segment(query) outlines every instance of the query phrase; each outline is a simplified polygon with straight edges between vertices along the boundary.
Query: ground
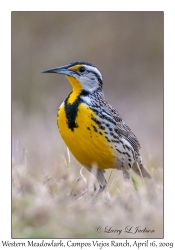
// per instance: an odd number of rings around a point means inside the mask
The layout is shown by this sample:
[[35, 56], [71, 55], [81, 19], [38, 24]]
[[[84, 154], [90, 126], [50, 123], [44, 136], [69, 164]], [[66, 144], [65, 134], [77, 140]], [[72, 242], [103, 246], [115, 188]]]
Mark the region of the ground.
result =
[[[12, 237], [15, 238], [159, 238], [163, 237], [163, 203], [162, 180], [162, 171], [159, 169], [156, 171], [151, 170], [153, 175], [153, 181], [145, 180], [144, 184], [139, 176], [134, 176], [136, 186], [127, 187], [127, 192], [123, 180], [122, 174], [116, 170], [108, 170], [105, 176], [107, 180], [108, 184], [106, 189], [94, 204], [89, 202], [90, 198], [93, 194], [95, 188], [98, 184], [92, 175], [83, 168], [80, 170], [79, 175], [75, 174], [73, 163], [68, 163], [66, 157], [61, 156], [62, 162], [52, 167], [51, 175], [38, 171], [31, 172], [27, 166], [27, 157], [24, 152], [23, 162], [19, 164], [14, 159], [12, 170]], [[88, 193], [81, 195], [88, 185]]]

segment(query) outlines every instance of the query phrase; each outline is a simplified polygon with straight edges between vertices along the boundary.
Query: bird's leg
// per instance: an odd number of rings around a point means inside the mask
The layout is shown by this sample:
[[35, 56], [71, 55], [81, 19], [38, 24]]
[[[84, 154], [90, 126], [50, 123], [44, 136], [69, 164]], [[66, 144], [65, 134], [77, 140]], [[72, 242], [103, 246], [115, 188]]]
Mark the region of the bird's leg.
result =
[[95, 168], [92, 168], [88, 169], [90, 172], [94, 174], [94, 175], [97, 179], [99, 183], [99, 188], [92, 198], [91, 197], [90, 202], [92, 202], [92, 204], [95, 200], [104, 189], [105, 189], [106, 185], [106, 181], [103, 173], [104, 171], [100, 169]]
[[129, 188], [130, 188], [131, 183], [131, 179], [129, 170], [126, 170], [126, 169], [122, 171], [123, 173], [124, 181], [125, 179], [124, 186], [124, 194], [126, 194], [127, 193]]
[[130, 174], [129, 170], [123, 170], [123, 174], [124, 180], [128, 183], [130, 180]]
[[92, 198], [90, 200], [91, 203], [94, 203], [95, 200], [104, 189], [106, 185], [103, 185], [103, 187], [100, 183], [99, 188]]

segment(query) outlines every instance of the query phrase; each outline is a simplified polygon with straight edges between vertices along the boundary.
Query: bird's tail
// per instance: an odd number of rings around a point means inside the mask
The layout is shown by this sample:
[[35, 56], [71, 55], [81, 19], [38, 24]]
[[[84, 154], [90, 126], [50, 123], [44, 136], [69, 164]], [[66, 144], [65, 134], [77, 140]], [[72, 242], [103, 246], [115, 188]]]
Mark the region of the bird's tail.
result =
[[144, 178], [146, 177], [150, 179], [152, 178], [151, 174], [149, 172], [146, 167], [142, 164], [142, 159], [140, 155], [138, 155], [135, 162], [133, 164], [132, 169], [139, 175]]

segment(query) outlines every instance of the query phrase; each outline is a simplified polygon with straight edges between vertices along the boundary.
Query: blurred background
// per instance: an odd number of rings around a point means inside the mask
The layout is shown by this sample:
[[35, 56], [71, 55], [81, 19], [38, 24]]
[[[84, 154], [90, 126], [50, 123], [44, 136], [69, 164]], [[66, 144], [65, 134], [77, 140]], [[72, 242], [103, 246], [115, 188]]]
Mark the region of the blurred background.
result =
[[[163, 12], [12, 12], [12, 130], [12, 163], [16, 164], [25, 163], [30, 172], [43, 178], [42, 174], [52, 176], [59, 175], [59, 167], [64, 160], [66, 148], [57, 129], [57, 110], [63, 101], [71, 91], [71, 87], [66, 78], [55, 74], [42, 74], [41, 71], [54, 67], [61, 66], [76, 61], [82, 61], [89, 62], [97, 66], [103, 76], [105, 97], [108, 102], [113, 105], [139, 139], [141, 146], [141, 153], [144, 163], [153, 173], [163, 168], [163, 74], [164, 70], [163, 53], [163, 22]], [[71, 172], [79, 173], [80, 164], [71, 156], [72, 164]]]
[[21, 148], [26, 148], [28, 153], [28, 161], [32, 164], [43, 164], [47, 165], [58, 159], [63, 149], [64, 145], [58, 132], [56, 120], [57, 109], [70, 92], [71, 88], [66, 78], [62, 76], [49, 74], [40, 74], [44, 70], [53, 67], [64, 65], [76, 61], [86, 61], [95, 64], [102, 73], [104, 84], [104, 89], [106, 100], [114, 106], [139, 139], [142, 148], [141, 152], [146, 165], [151, 161], [155, 163], [155, 167], [162, 166], [163, 158], [163, 12], [12, 12], [12, 147], [13, 157], [15, 152], [17, 139]]

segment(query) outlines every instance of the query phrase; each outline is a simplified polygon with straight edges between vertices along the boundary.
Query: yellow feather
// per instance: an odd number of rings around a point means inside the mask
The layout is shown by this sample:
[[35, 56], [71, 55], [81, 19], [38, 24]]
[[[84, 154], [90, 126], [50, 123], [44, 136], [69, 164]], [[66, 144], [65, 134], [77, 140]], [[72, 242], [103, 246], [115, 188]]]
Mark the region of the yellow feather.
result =
[[104, 133], [100, 134], [94, 130], [94, 125], [98, 129], [97, 124], [89, 117], [95, 117], [94, 113], [86, 104], [82, 103], [78, 106], [78, 111], [76, 119], [77, 128], [74, 128], [74, 132], [68, 127], [66, 115], [64, 105], [62, 105], [58, 112], [58, 124], [61, 136], [65, 142], [69, 149], [75, 157], [82, 165], [91, 167], [90, 166], [94, 165], [101, 169], [113, 168], [115, 160], [114, 152], [110, 145], [107, 141]]

